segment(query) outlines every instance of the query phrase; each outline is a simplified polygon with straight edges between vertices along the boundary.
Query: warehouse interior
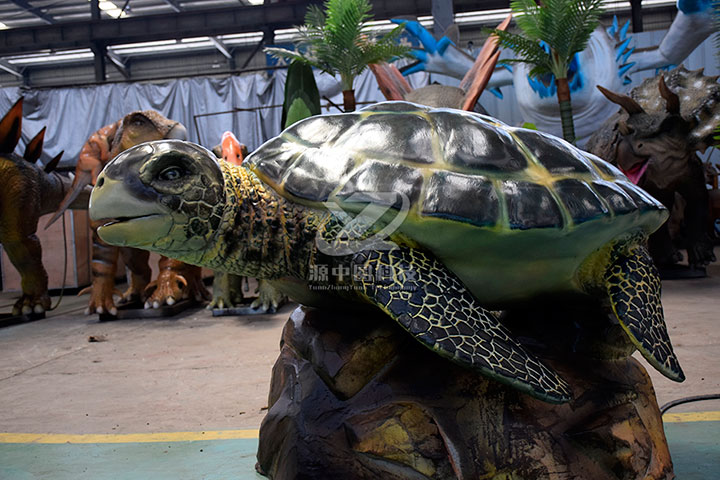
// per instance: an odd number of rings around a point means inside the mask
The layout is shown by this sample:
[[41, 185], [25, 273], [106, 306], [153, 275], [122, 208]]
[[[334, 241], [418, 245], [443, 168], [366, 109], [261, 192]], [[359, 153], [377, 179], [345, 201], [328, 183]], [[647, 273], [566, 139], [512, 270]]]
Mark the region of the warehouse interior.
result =
[[[22, 279], [0, 244], [0, 398], [5, 406], [0, 415], [0, 479], [36, 479], [267, 479], [256, 470], [260, 426], [272, 405], [268, 398], [284, 332], [303, 307], [290, 300], [269, 313], [245, 307], [216, 316], [205, 299], [111, 315], [88, 310], [88, 296], [80, 293], [91, 284], [93, 239], [87, 210], [70, 210], [46, 229], [51, 213], [40, 218], [37, 229], [53, 307], [41, 315], [12, 315], [13, 305], [22, 292]], [[280, 132], [288, 64], [263, 52], [266, 47], [292, 45], [310, 4], [323, 5], [315, 0], [0, 0], [0, 114], [4, 114], [23, 96], [22, 131], [16, 152], [24, 152], [40, 129], [47, 127], [39, 163], [46, 165], [63, 150], [59, 172], [73, 172], [89, 138], [133, 110], [156, 110], [187, 128], [187, 140], [211, 149], [221, 144], [223, 131], [232, 131], [251, 153]], [[638, 352], [633, 355], [649, 373], [659, 407], [669, 406], [662, 418], [675, 476], [682, 480], [713, 478], [720, 473], [720, 262], [706, 265], [700, 278], [662, 280], [662, 304], [668, 333], [687, 380], [675, 384], [653, 368]], [[511, 1], [423, 0], [372, 0], [372, 32], [384, 33], [394, 29], [391, 19], [414, 20], [437, 36], [452, 35], [458, 49], [476, 57], [493, 28], [509, 14]], [[637, 51], [651, 49], [662, 41], [679, 12], [675, 0], [604, 1], [603, 27], [626, 24]], [[478, 99], [488, 114], [514, 127], [524, 124], [515, 87], [508, 85], [498, 95], [486, 90]], [[689, 55], [682, 65], [710, 76], [720, 75], [720, 63], [714, 38], [708, 38]], [[336, 77], [315, 72], [323, 115], [343, 112], [343, 92]], [[358, 108], [385, 100], [373, 74], [367, 69], [356, 80]], [[460, 80], [436, 73], [420, 72], [407, 77], [413, 88], [436, 83], [458, 86]], [[714, 146], [699, 153], [702, 161], [716, 172], [707, 189], [716, 191], [720, 165]], [[663, 71], [654, 69], [629, 75], [630, 88]], [[714, 257], [720, 259], [720, 218], [715, 217]], [[117, 294], [128, 287], [124, 266], [116, 274]], [[212, 292], [214, 271], [204, 268], [200, 274], [206, 288]], [[252, 278], [241, 286], [246, 297], [254, 297], [258, 283]], [[154, 279], [159, 272], [157, 253], [149, 261]], [[499, 471], [487, 478], [517, 478]], [[513, 52], [504, 49], [499, 58], [509, 58]]]

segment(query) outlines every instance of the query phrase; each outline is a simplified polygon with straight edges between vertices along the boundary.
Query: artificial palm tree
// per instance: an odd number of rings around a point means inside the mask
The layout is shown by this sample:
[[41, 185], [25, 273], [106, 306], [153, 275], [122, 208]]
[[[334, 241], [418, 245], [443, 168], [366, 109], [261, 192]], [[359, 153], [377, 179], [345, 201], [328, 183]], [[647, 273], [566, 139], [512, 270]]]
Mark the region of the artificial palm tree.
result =
[[531, 66], [530, 75], [535, 76], [550, 74], [554, 75], [564, 138], [570, 142], [574, 142], [575, 138], [570, 91], [568, 81], [568, 69], [574, 55], [585, 49], [592, 33], [598, 25], [602, 9], [603, 0], [543, 0], [540, 6], [533, 0], [511, 0], [511, 6], [516, 22], [523, 34], [518, 34], [505, 31], [493, 30], [492, 34], [498, 37], [500, 45], [513, 50], [518, 57], [502, 61], [507, 63], [516, 62], [526, 63]]
[[279, 48], [266, 48], [265, 51], [276, 57], [303, 62], [332, 75], [339, 74], [343, 91], [345, 111], [355, 110], [354, 80], [369, 64], [389, 60], [394, 57], [406, 55], [410, 48], [399, 45], [398, 39], [404, 27], [400, 25], [385, 35], [378, 38], [371, 32], [367, 23], [372, 18], [370, 14], [371, 8], [369, 0], [326, 0], [323, 8], [317, 5], [310, 5], [306, 13], [304, 26], [299, 27], [299, 38], [295, 41], [296, 51]]

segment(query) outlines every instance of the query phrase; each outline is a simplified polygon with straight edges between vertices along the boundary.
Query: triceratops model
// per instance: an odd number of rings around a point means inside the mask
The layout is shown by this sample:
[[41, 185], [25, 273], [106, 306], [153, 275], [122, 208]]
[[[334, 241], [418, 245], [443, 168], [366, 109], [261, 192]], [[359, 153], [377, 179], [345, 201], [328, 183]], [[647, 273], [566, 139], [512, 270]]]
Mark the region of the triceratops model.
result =
[[[713, 134], [720, 122], [720, 86], [717, 82], [718, 77], [704, 76], [702, 70], [690, 71], [681, 66], [674, 70], [646, 80], [627, 95], [621, 95], [599, 87], [605, 96], [622, 108], [591, 137], [586, 146], [587, 150], [617, 165], [631, 180], [663, 203], [671, 211], [678, 193], [685, 201], [684, 216], [684, 236], [687, 244], [688, 260], [691, 267], [700, 268], [715, 260], [708, 232], [708, 197], [703, 166], [695, 151], [703, 151], [714, 143]], [[672, 243], [668, 226], [664, 226], [650, 238], [650, 251], [656, 263], [662, 269], [668, 269], [681, 258]]]
[[[41, 314], [50, 308], [50, 298], [48, 294], [48, 276], [42, 264], [42, 254], [40, 241], [35, 234], [39, 217], [54, 211], [70, 187], [71, 178], [62, 176], [53, 171], [60, 159], [62, 152], [43, 168], [39, 167], [35, 163], [41, 155], [45, 129], [43, 128], [28, 144], [23, 157], [13, 153], [20, 139], [21, 134], [23, 101], [21, 97], [0, 121], [0, 176], [4, 185], [0, 192], [0, 241], [10, 260], [21, 275], [22, 296], [13, 306], [12, 315], [27, 314]], [[88, 194], [86, 190], [83, 198], [78, 195], [83, 191], [79, 190], [76, 202], [84, 202], [87, 206]]]
[[[108, 313], [115, 315], [117, 310], [113, 300], [115, 274], [119, 255], [121, 255], [130, 273], [128, 290], [122, 294], [122, 303], [128, 303], [146, 298], [145, 291], [155, 287], [153, 294], [145, 303], [145, 307], [158, 307], [165, 303], [171, 304], [182, 298], [193, 297], [200, 299], [210, 296], [200, 281], [201, 269], [164, 257], [160, 258], [158, 279], [150, 284], [151, 271], [148, 265], [148, 253], [141, 250], [112, 247], [101, 241], [95, 232], [97, 225], [92, 224], [93, 232], [93, 259], [92, 263], [93, 285], [87, 289], [92, 293], [86, 313]], [[187, 133], [185, 127], [180, 123], [166, 118], [156, 111], [149, 110], [132, 112], [116, 122], [101, 128], [90, 137], [81, 150], [72, 189], [66, 196], [57, 212], [49, 223], [55, 221], [74, 199], [75, 195], [87, 185], [94, 184], [102, 168], [115, 156], [127, 149], [144, 142], [163, 139], [186, 139]]]

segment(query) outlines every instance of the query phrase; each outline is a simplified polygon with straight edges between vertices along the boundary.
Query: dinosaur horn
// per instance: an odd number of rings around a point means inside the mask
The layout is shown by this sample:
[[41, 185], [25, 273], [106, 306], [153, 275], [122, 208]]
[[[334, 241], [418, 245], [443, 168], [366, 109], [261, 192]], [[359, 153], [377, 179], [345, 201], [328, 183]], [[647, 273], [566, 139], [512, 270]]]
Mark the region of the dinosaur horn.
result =
[[403, 100], [406, 94], [413, 90], [412, 88], [400, 72], [394, 65], [383, 62], [370, 64], [369, 66], [377, 81], [379, 88], [387, 100]]
[[20, 140], [21, 132], [23, 97], [21, 97], [10, 109], [0, 121], [0, 153], [12, 153]]
[[[480, 96], [487, 84], [493, 72], [498, 60], [500, 52], [498, 50], [499, 39], [494, 35], [490, 35], [486, 40], [481, 51], [478, 56], [473, 65], [464, 76], [459, 85], [460, 88], [465, 91], [465, 99], [462, 106], [462, 110], [472, 111]], [[512, 15], [508, 15], [496, 28], [498, 30], [506, 30], [511, 22]]]
[[599, 85], [596, 86], [601, 92], [607, 98], [612, 102], [621, 106], [627, 113], [631, 114], [644, 113], [643, 109], [634, 99], [629, 96], [616, 93], [609, 90]]
[[675, 114], [680, 114], [680, 106], [679, 99], [678, 95], [674, 93], [668, 88], [662, 75], [660, 75], [659, 80], [659, 89], [661, 97], [666, 100], [666, 108], [668, 113]]
[[45, 229], [46, 229], [59, 219], [65, 211], [70, 207], [73, 202], [83, 191], [86, 186], [91, 184], [92, 180], [92, 174], [88, 171], [79, 171], [76, 175], [71, 188], [61, 203], [57, 210], [46, 224]]
[[61, 158], [64, 153], [64, 151], [62, 151], [57, 155], [46, 165], [44, 169], [45, 173], [50, 173], [55, 170]]
[[31, 163], [35, 163], [40, 157], [42, 153], [44, 138], [46, 127], [43, 127], [39, 133], [27, 144], [23, 157], [27, 161]]

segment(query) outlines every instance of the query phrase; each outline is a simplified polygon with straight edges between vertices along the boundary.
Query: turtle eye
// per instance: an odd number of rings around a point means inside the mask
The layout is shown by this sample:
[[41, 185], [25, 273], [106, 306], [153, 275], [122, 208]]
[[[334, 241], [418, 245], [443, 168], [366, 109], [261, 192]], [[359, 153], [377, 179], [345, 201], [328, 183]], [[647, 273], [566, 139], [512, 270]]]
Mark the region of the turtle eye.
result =
[[160, 172], [157, 176], [158, 179], [164, 181], [173, 181], [178, 179], [184, 175], [185, 171], [180, 167], [176, 166], [172, 166], [166, 168]]

